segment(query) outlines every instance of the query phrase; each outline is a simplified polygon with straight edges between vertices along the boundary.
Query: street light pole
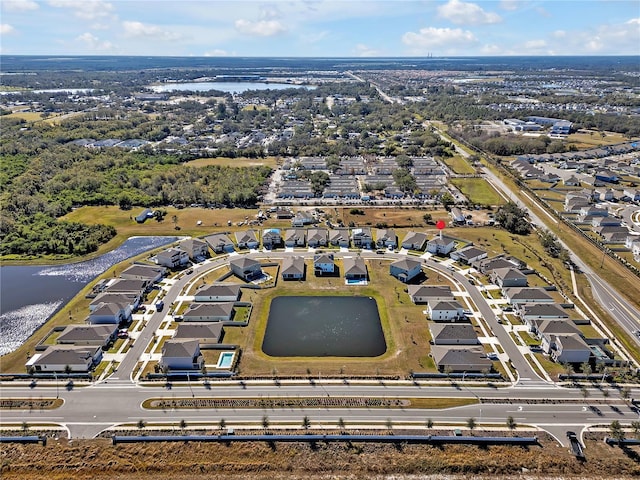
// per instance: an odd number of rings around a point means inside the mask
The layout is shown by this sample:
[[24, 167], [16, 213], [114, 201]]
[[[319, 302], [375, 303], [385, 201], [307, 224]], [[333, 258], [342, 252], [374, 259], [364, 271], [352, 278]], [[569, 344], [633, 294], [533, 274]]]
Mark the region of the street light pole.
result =
[[196, 397], [195, 396], [193, 391], [192, 388], [190, 381], [190, 375], [188, 371], [187, 374], [188, 385], [191, 392], [192, 398]]
[[54, 370], [54, 375], [56, 382], [56, 397], [58, 400], [59, 396], [59, 386], [57, 374]]

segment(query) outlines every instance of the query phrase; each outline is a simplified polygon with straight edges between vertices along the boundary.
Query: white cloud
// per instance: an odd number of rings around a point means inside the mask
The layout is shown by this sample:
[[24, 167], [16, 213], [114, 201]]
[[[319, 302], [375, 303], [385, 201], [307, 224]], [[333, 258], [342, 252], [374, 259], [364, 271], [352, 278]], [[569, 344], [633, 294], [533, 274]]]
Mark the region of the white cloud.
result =
[[112, 50], [114, 46], [111, 42], [107, 41], [100, 40], [99, 38], [88, 32], [87, 32], [75, 38], [75, 40], [82, 43], [91, 50], [96, 51], [105, 51]]
[[517, 10], [519, 7], [518, 3], [520, 2], [517, 0], [501, 0], [500, 5], [500, 6], [503, 10], [512, 11]]
[[304, 33], [300, 35], [300, 40], [305, 43], [316, 43], [321, 41], [329, 36], [329, 31], [320, 31], [322, 32], [310, 33]]
[[380, 52], [367, 46], [364, 44], [357, 44], [354, 52], [356, 56], [361, 57], [373, 57], [380, 56]]
[[481, 7], [474, 3], [468, 3], [457, 0], [450, 0], [449, 2], [437, 8], [439, 17], [446, 19], [457, 25], [464, 25], [469, 24], [473, 25], [484, 24], [495, 24], [502, 20], [498, 14], [484, 11]]
[[235, 29], [241, 33], [256, 36], [268, 37], [278, 35], [287, 31], [287, 29], [283, 26], [279, 20], [266, 20], [252, 21], [241, 19], [235, 21]]
[[2, 0], [2, 9], [8, 12], [20, 12], [36, 10], [40, 7], [35, 1], [31, 0]]
[[557, 30], [552, 33], [552, 35], [553, 37], [559, 39], [564, 38], [567, 36], [567, 32], [563, 30]]
[[539, 39], [541, 40], [532, 40], [525, 42], [524, 47], [528, 50], [533, 50], [542, 49], [547, 47], [547, 42], [544, 40]]
[[132, 38], [151, 38], [170, 41], [177, 40], [181, 37], [180, 35], [163, 29], [156, 25], [147, 24], [137, 21], [123, 21], [122, 26], [124, 30], [125, 36]]
[[12, 25], [8, 24], [0, 24], [0, 35], [4, 35], [11, 34], [15, 32], [15, 28]]
[[444, 28], [427, 27], [420, 29], [419, 33], [411, 32], [405, 33], [402, 37], [402, 42], [406, 45], [417, 51], [421, 51], [424, 53], [425, 49], [436, 48], [444, 48], [449, 51], [457, 48], [470, 46], [477, 43], [477, 39], [473, 33], [467, 30]]
[[103, 17], [111, 17], [114, 9], [113, 4], [100, 0], [49, 0], [49, 4], [54, 7], [61, 8], [66, 8], [74, 10], [74, 15], [85, 20], [92, 20]]
[[501, 48], [497, 45], [493, 44], [487, 44], [482, 46], [481, 50], [480, 50], [483, 55], [499, 55], [503, 53]]

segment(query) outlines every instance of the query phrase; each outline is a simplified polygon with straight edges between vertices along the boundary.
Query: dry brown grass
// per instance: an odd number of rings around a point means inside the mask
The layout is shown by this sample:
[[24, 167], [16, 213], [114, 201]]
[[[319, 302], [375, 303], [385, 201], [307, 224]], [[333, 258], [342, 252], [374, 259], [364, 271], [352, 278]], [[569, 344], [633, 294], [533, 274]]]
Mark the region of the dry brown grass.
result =
[[640, 474], [640, 465], [618, 448], [607, 447], [601, 439], [588, 440], [586, 446], [587, 462], [577, 462], [568, 451], [543, 435], [542, 446], [529, 448], [494, 446], [485, 449], [471, 446], [449, 446], [440, 448], [426, 445], [338, 444], [269, 444], [260, 442], [227, 445], [210, 443], [124, 444], [112, 446], [110, 440], [49, 441], [46, 447], [38, 445], [17, 445], [2, 449], [2, 479], [64, 480], [115, 479], [139, 480], [156, 479], [239, 479], [350, 478], [406, 478], [411, 475], [445, 475], [449, 478], [507, 478], [519, 478], [525, 470], [528, 478], [631, 478]]

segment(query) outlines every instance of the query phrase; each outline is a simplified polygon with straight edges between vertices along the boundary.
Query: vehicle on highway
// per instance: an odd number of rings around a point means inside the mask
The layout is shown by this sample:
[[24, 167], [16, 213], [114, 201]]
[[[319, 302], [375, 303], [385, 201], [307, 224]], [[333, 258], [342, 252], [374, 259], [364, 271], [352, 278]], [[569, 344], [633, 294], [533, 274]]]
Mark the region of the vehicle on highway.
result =
[[635, 336], [640, 338], [640, 330], [636, 330], [633, 332]]
[[192, 274], [193, 273], [193, 269], [191, 268], [187, 270], [186, 273], [188, 275]]

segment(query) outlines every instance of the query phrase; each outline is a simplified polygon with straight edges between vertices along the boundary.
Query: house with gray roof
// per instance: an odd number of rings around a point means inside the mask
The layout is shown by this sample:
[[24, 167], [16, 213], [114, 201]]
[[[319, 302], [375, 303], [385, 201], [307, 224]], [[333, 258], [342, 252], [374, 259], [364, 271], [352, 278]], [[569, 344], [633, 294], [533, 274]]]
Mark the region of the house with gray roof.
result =
[[172, 339], [178, 340], [189, 339], [198, 341], [200, 345], [215, 345], [220, 343], [224, 336], [224, 328], [222, 322], [210, 322], [206, 323], [192, 322], [180, 323], [175, 331]]
[[230, 253], [235, 251], [235, 245], [226, 233], [218, 233], [206, 236], [204, 239], [214, 252], [218, 254], [223, 253]]
[[162, 357], [159, 363], [161, 367], [171, 370], [199, 370], [203, 367], [204, 360], [200, 351], [198, 339], [170, 339], [165, 342], [162, 349]]
[[239, 231], [235, 233], [236, 242], [239, 249], [258, 249], [259, 243], [255, 230], [246, 230], [244, 231]]
[[333, 275], [335, 272], [335, 262], [333, 254], [314, 254], [314, 273], [316, 276], [329, 275]]
[[286, 247], [304, 247], [306, 243], [306, 231], [301, 228], [294, 228], [285, 230], [285, 234], [284, 241]]
[[403, 249], [412, 250], [423, 251], [425, 247], [427, 240], [427, 235], [422, 232], [408, 231], [403, 240], [401, 245]]
[[150, 289], [151, 283], [147, 280], [121, 279], [113, 279], [107, 286], [104, 290], [104, 292], [111, 293], [127, 293], [131, 292], [136, 294], [141, 295], [145, 292]]
[[481, 260], [487, 257], [487, 253], [486, 251], [473, 246], [468, 246], [460, 250], [454, 251], [450, 253], [450, 258], [454, 260], [454, 261], [458, 261], [464, 264], [470, 265], [474, 262]]
[[514, 268], [520, 270], [526, 267], [526, 263], [512, 256], [507, 256], [502, 254], [491, 258], [488, 258], [473, 262], [472, 265], [475, 269], [484, 274], [488, 274], [492, 270], [499, 268]]
[[515, 268], [508, 267], [506, 268], [497, 268], [492, 270], [489, 275], [491, 282], [497, 285], [501, 288], [516, 287], [526, 287], [528, 284], [527, 276]]
[[189, 264], [189, 257], [188, 253], [180, 249], [174, 248], [172, 247], [167, 249], [156, 254], [154, 258], [155, 263], [162, 266], [169, 268], [175, 268]]
[[463, 314], [464, 310], [461, 304], [455, 300], [449, 301], [428, 301], [427, 313], [430, 319], [434, 321], [456, 321], [464, 318]]
[[550, 294], [540, 287], [512, 287], [504, 289], [503, 290], [504, 295], [508, 302], [513, 305], [524, 303], [554, 303], [554, 301]]
[[376, 229], [376, 246], [379, 248], [396, 248], [398, 244], [397, 241], [397, 236], [394, 229], [387, 229], [384, 228], [380, 229]]
[[422, 271], [422, 263], [418, 260], [411, 258], [408, 256], [395, 261], [390, 264], [390, 274], [402, 282], [407, 283], [419, 275]]
[[270, 250], [278, 247], [282, 245], [283, 241], [280, 229], [270, 228], [272, 229], [267, 229], [263, 230], [262, 242], [264, 248]]
[[350, 280], [366, 280], [368, 276], [367, 268], [364, 259], [361, 257], [358, 256], [354, 257], [343, 257], [344, 271], [344, 275], [345, 279]]
[[350, 244], [349, 230], [345, 228], [340, 228], [334, 229], [329, 230], [329, 241], [331, 245], [341, 247], [348, 248]]
[[307, 242], [308, 246], [312, 248], [325, 247], [328, 245], [328, 230], [323, 228], [310, 228], [307, 232]]
[[165, 267], [139, 264], [134, 264], [125, 269], [120, 275], [120, 278], [124, 279], [143, 280], [153, 283], [160, 281], [166, 274], [167, 270]]
[[231, 259], [229, 263], [232, 273], [243, 280], [249, 282], [260, 278], [263, 274], [260, 263], [256, 260], [249, 258], [245, 255], [241, 255]]
[[446, 236], [442, 236], [438, 235], [432, 239], [427, 242], [427, 252], [437, 255], [447, 255], [454, 249], [455, 245], [455, 239]]
[[528, 325], [533, 326], [533, 321], [552, 320], [565, 320], [569, 318], [569, 316], [561, 306], [557, 304], [541, 303], [535, 304], [520, 304], [516, 306], [515, 311], [518, 316]]
[[213, 284], [206, 284], [199, 287], [195, 294], [194, 299], [197, 302], [234, 302], [239, 300], [241, 292], [240, 284], [222, 283], [215, 283]]
[[103, 349], [99, 346], [91, 345], [82, 346], [70, 345], [55, 345], [47, 347], [44, 352], [34, 354], [25, 365], [28, 370], [32, 369], [36, 372], [65, 372], [68, 370], [73, 373], [87, 373], [102, 360]]
[[117, 331], [117, 325], [88, 325], [69, 325], [61, 332], [56, 341], [59, 344], [89, 345], [102, 347], [107, 345], [116, 339]]
[[462, 347], [435, 345], [431, 349], [431, 355], [439, 371], [444, 372], [479, 372], [490, 371], [492, 368], [492, 361], [488, 359], [481, 347]]
[[290, 220], [293, 227], [302, 227], [306, 225], [311, 225], [316, 223], [316, 219], [312, 215], [302, 211], [296, 213], [294, 217]]
[[373, 238], [371, 230], [369, 227], [363, 227], [361, 228], [355, 228], [351, 230], [352, 244], [357, 248], [371, 249], [373, 244]]
[[480, 343], [474, 328], [470, 323], [429, 323], [429, 328], [434, 346], [435, 345], [476, 345]]
[[418, 304], [423, 304], [431, 302], [448, 301], [453, 301], [454, 299], [451, 289], [448, 285], [408, 285], [408, 293], [413, 303]]
[[179, 245], [180, 249], [185, 251], [188, 255], [190, 260], [195, 261], [200, 261], [204, 259], [208, 256], [209, 252], [207, 242], [196, 238], [187, 238], [189, 239], [182, 240]]
[[189, 305], [188, 309], [183, 313], [183, 322], [220, 322], [232, 320], [234, 313], [234, 305], [232, 302], [210, 303], [201, 302], [199, 303], [193, 303]]
[[303, 257], [299, 256], [290, 256], [283, 259], [280, 272], [282, 276], [283, 280], [300, 280], [304, 278], [305, 274], [305, 261]]
[[565, 364], [574, 364], [587, 362], [591, 355], [591, 350], [581, 335], [575, 334], [570, 334], [566, 335], [558, 335], [553, 337], [550, 355], [555, 362]]

